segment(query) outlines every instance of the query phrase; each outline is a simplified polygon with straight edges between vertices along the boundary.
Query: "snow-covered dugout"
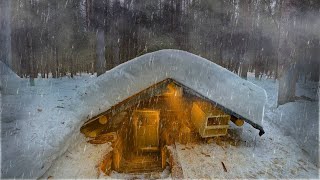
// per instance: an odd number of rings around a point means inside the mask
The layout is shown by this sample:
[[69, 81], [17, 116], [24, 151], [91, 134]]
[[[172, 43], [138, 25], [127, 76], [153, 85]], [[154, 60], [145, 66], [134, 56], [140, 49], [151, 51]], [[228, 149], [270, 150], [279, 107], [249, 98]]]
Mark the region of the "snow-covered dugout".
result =
[[[189, 92], [209, 101], [221, 109], [225, 112], [250, 124], [255, 128], [260, 130], [260, 136], [264, 133], [262, 125], [265, 104], [267, 99], [265, 90], [254, 84], [241, 78], [235, 74], [222, 67], [203, 58], [185, 51], [168, 49], [146, 54], [129, 61], [118, 66], [98, 77], [96, 81], [89, 84], [78, 96], [82, 103], [77, 99], [75, 103], [75, 113], [81, 117], [81, 120], [85, 120], [89, 114], [91, 116], [102, 113], [125, 100], [157, 84], [166, 80], [172, 81], [183, 88], [183, 90]], [[84, 109], [76, 107], [88, 107]]]
[[[224, 121], [232, 121], [241, 126], [242, 119], [260, 131], [261, 136], [264, 132], [262, 125], [266, 95], [265, 90], [243, 79], [223, 68], [205, 59], [187, 52], [176, 50], [162, 50], [138, 57], [114, 68], [97, 78], [91, 80], [86, 87], [80, 89], [64, 104], [63, 108], [52, 108], [51, 111], [41, 113], [29, 121], [21, 121], [21, 132], [15, 136], [8, 137], [2, 141], [6, 151], [2, 157], [2, 177], [8, 177], [39, 178], [49, 169], [53, 162], [71, 147], [79, 142], [85, 136], [90, 137], [89, 142], [97, 144], [111, 141], [113, 148], [112, 156], [106, 156], [106, 159], [112, 157], [112, 167], [110, 161], [103, 161], [100, 165], [100, 169], [107, 172], [107, 168], [111, 167], [120, 171], [125, 165], [130, 166], [130, 164], [119, 164], [125, 157], [124, 151], [144, 151], [162, 153], [162, 147], [176, 141], [183, 143], [191, 141], [195, 138], [201, 138], [213, 135], [223, 135], [227, 127]], [[160, 168], [163, 168], [165, 158], [150, 155], [153, 164], [160, 164]], [[194, 121], [197, 117], [201, 117], [202, 126], [210, 124], [214, 130], [209, 130], [206, 136], [205, 128]], [[138, 167], [143, 169], [150, 164], [146, 163]], [[157, 171], [159, 166], [149, 166]], [[18, 80], [12, 80], [11, 84], [17, 84]], [[150, 125], [150, 129], [142, 124]], [[136, 156], [136, 160], [140, 159]]]
[[[203, 138], [226, 135], [230, 120], [240, 127], [245, 121], [260, 131], [259, 136], [264, 133], [262, 125], [265, 104], [267, 99], [265, 90], [241, 78], [229, 71], [203, 58], [187, 52], [176, 50], [162, 50], [138, 57], [130, 61], [120, 65], [100, 76], [95, 82], [91, 84], [78, 95], [79, 100], [73, 107], [80, 120], [88, 120], [81, 128], [81, 132], [91, 139], [87, 142], [95, 144], [100, 144], [112, 141], [113, 155], [107, 156], [100, 166], [102, 171], [107, 172], [112, 168], [119, 172], [132, 172], [144, 170], [157, 170], [166, 168], [165, 158], [167, 153], [162, 148], [175, 142], [187, 143], [198, 138]], [[151, 164], [160, 164], [153, 166], [147, 163], [140, 163], [141, 156], [146, 161], [150, 160]]]

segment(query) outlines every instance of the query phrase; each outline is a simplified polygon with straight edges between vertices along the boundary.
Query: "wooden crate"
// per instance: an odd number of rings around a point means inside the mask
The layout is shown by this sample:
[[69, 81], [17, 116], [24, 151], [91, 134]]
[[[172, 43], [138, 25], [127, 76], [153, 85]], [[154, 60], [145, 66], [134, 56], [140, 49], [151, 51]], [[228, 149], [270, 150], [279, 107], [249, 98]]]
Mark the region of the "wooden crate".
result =
[[211, 103], [203, 101], [196, 101], [198, 102], [193, 102], [193, 103], [191, 111], [191, 120], [201, 136], [201, 137], [206, 138], [206, 137], [223, 136], [227, 134], [228, 126], [229, 128], [229, 123], [231, 116], [225, 113], [219, 109], [213, 106]]

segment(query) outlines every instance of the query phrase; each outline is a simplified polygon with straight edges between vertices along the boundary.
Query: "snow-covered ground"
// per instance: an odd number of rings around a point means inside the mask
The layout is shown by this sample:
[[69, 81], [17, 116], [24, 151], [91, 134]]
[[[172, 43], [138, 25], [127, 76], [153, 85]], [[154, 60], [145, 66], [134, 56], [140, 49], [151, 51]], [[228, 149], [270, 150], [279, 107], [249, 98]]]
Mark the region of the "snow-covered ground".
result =
[[[266, 113], [263, 125], [266, 133], [261, 137], [258, 136], [258, 130], [247, 124], [240, 128], [232, 127], [230, 131], [234, 134], [233, 138], [238, 137], [236, 145], [203, 142], [198, 144], [177, 145], [178, 153], [183, 169], [185, 177], [192, 178], [318, 178], [319, 169], [314, 165], [318, 160], [312, 162], [310, 161], [318, 156], [319, 138], [318, 102], [299, 100], [276, 108], [276, 83], [272, 80], [256, 80], [250, 75], [248, 80], [266, 89], [268, 96], [268, 104], [265, 111]], [[19, 161], [14, 162], [10, 160], [28, 158], [39, 162], [43, 154], [25, 154], [25, 148], [31, 148], [34, 144], [44, 143], [32, 141], [32, 137], [37, 135], [39, 129], [43, 125], [33, 123], [40, 115], [44, 117], [48, 114], [63, 114], [65, 110], [65, 103], [71, 99], [75, 92], [95, 76], [83, 75], [72, 79], [65, 77], [61, 79], [36, 79], [34, 87], [28, 86], [28, 79], [17, 80], [15, 84], [9, 83], [1, 91], [1, 166], [2, 178], [10, 168], [14, 168]], [[53, 166], [40, 168], [49, 169], [42, 177], [47, 178], [51, 176], [55, 178], [96, 178], [105, 176], [99, 176], [95, 168], [102, 154], [110, 150], [110, 146], [106, 144], [102, 146], [96, 146], [86, 143], [84, 137], [80, 137], [79, 143], [73, 147], [69, 147], [67, 151], [58, 158], [52, 157]], [[318, 84], [312, 84], [306, 85], [298, 83], [297, 94], [306, 96], [312, 99], [317, 99]], [[67, 128], [69, 122], [56, 122], [48, 117], [49, 122], [53, 128]], [[21, 140], [26, 139], [20, 136], [27, 131], [30, 147], [21, 146]], [[50, 142], [45, 142], [43, 150], [56, 147], [50, 146]], [[116, 178], [125, 177], [114, 172], [111, 177]], [[22, 169], [16, 169], [18, 178], [26, 174], [21, 175]], [[227, 172], [224, 172], [221, 161], [225, 164]], [[11, 157], [17, 154], [21, 157]], [[47, 133], [43, 133], [44, 139]], [[306, 124], [298, 124], [303, 122]]]
[[272, 79], [267, 79], [264, 76], [263, 80], [256, 80], [252, 73], [249, 77], [249, 81], [253, 82], [266, 90], [268, 95], [268, 100], [267, 107], [265, 113], [266, 121], [270, 122], [277, 126], [282, 133], [286, 136], [290, 136], [298, 143], [300, 148], [308, 155], [310, 161], [311, 161], [319, 167], [319, 88], [319, 84], [314, 82], [310, 82], [304, 83], [300, 81], [297, 84], [296, 88], [296, 92], [297, 100], [294, 102], [287, 103], [278, 107], [276, 106], [277, 98], [277, 90], [278, 84]]
[[[249, 74], [248, 80], [262, 87], [267, 91], [268, 97], [268, 103], [265, 112], [265, 118], [263, 124], [266, 133], [262, 137], [258, 137], [247, 124], [241, 128], [232, 127], [231, 131], [239, 137], [239, 144], [235, 146], [227, 144], [225, 145], [218, 145], [214, 143], [191, 144], [186, 146], [182, 145], [178, 145], [179, 156], [182, 163], [185, 176], [189, 178], [312, 178], [319, 179], [319, 168], [315, 165], [318, 163], [319, 143], [319, 110], [318, 101], [298, 100], [278, 107], [276, 107], [277, 95], [277, 82], [271, 79], [264, 78], [260, 80], [255, 79], [253, 74]], [[297, 83], [297, 96], [305, 96], [314, 100], [318, 100], [318, 84], [309, 82], [307, 84]], [[225, 164], [227, 171], [225, 173], [221, 161]]]
[[[29, 86], [29, 80], [25, 79], [18, 79], [10, 77], [7, 84], [6, 82], [7, 78], [1, 78], [1, 157], [1, 177], [21, 177], [36, 177], [42, 171], [49, 168], [47, 162], [57, 158], [53, 156], [48, 158], [48, 153], [54, 152], [58, 148], [62, 148], [54, 145], [51, 141], [56, 141], [64, 132], [66, 128], [70, 128], [70, 122], [57, 120], [56, 116], [63, 116], [67, 113], [65, 104], [72, 99], [77, 89], [87, 84], [94, 76], [89, 75], [77, 76], [73, 79], [66, 77], [59, 79], [35, 79], [36, 86]], [[50, 131], [54, 131], [53, 137], [49, 138]]]

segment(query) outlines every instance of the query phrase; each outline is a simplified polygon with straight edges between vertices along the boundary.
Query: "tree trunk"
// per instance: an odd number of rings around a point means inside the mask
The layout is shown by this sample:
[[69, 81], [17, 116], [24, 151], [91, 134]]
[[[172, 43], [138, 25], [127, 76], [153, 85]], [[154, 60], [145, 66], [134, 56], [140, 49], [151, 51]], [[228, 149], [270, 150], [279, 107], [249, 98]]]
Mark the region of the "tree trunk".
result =
[[[279, 21], [277, 29], [277, 40], [278, 50], [279, 50], [281, 31], [281, 22]], [[278, 8], [279, 14], [278, 12], [279, 16], [279, 19], [281, 20], [282, 17], [282, 10], [283, 4], [283, 0], [280, 0], [276, 3], [280, 4], [277, 6], [279, 6]], [[279, 76], [278, 68], [279, 66], [279, 60], [280, 59], [276, 58], [276, 62], [275, 75], [274, 79], [277, 80]]]
[[297, 76], [297, 72], [296, 67], [292, 66], [286, 69], [282, 69], [281, 71], [278, 72], [281, 72], [281, 76], [279, 78], [278, 99], [278, 106], [284, 104], [288, 102], [294, 101], [295, 97], [296, 86]]
[[11, 29], [10, 22], [11, 12], [10, 14], [11, 8], [11, 0], [3, 0], [1, 1], [0, 2], [0, 43], [0, 50], [1, 48], [0, 55], [0, 60], [2, 61], [10, 67], [12, 68], [11, 53]]
[[[240, 2], [240, 19], [243, 23], [247, 32], [251, 32], [253, 31], [252, 26], [252, 21], [250, 21], [250, 17], [252, 20], [252, 13], [253, 15], [251, 8], [252, 3], [251, 0], [243, 0], [241, 1]], [[249, 69], [249, 64], [250, 60], [249, 51], [251, 50], [250, 41], [251, 40], [252, 42], [252, 38], [251, 35], [248, 34], [245, 38], [243, 44], [244, 42], [244, 50], [243, 54], [244, 54], [242, 59], [240, 77], [244, 78], [242, 79], [247, 79], [247, 73]]]
[[86, 24], [88, 31], [92, 25], [91, 23], [92, 15], [93, 11], [92, 13], [92, 4], [93, 6], [92, 0], [86, 0]]
[[311, 72], [310, 80], [315, 82], [319, 82], [319, 77], [320, 75], [319, 70], [320, 70], [319, 66], [319, 62], [315, 62], [315, 65], [314, 63], [313, 68]]
[[249, 65], [246, 59], [244, 59], [242, 65], [241, 63], [241, 68], [240, 77], [244, 78], [242, 79], [247, 79], [247, 74], [249, 67]]
[[96, 59], [95, 68], [98, 76], [104, 73], [105, 71], [105, 52], [105, 33], [103, 28], [99, 28], [97, 29], [96, 38], [96, 55], [97, 53]]
[[[59, 65], [59, 61], [58, 57], [59, 59], [59, 55], [57, 47], [55, 47], [55, 60], [56, 66], [55, 75], [56, 73], [55, 77], [58, 78], [60, 77], [60, 70]], [[57, 42], [56, 45], [54, 46], [57, 46]]]
[[28, 66], [28, 70], [29, 80], [30, 86], [35, 86], [34, 79], [34, 69], [32, 53], [32, 42], [31, 31], [30, 33], [28, 29], [26, 31], [26, 51], [25, 49], [26, 54], [25, 58], [26, 58], [28, 64], [27, 68]]
[[298, 0], [283, 0], [282, 9], [282, 15], [280, 23], [281, 23], [280, 32], [279, 44], [278, 53], [278, 77], [279, 81], [278, 96], [278, 106], [294, 100], [295, 96], [296, 81], [297, 71], [295, 66], [296, 52], [296, 48], [294, 40], [294, 23], [297, 11], [296, 6]]
[[258, 50], [254, 50], [254, 62], [255, 78], [258, 79], [259, 79], [262, 67], [262, 62], [261, 64], [262, 59], [261, 61], [261, 55], [260, 57], [259, 52], [256, 51]]
[[311, 58], [311, 62], [312, 66], [310, 80], [315, 82], [319, 82], [320, 70], [320, 61], [319, 63], [320, 51], [319, 53], [320, 46], [319, 39], [314, 39], [312, 43]]
[[70, 63], [71, 61], [70, 66], [70, 77], [73, 78], [76, 70], [75, 64], [77, 64], [75, 62], [74, 53], [73, 51], [70, 57]]
[[117, 42], [114, 42], [113, 46], [114, 46], [113, 48], [113, 52], [114, 56], [113, 61], [115, 63], [114, 66], [116, 66], [120, 64], [121, 63], [120, 60], [119, 54], [120, 50], [119, 46]]
[[51, 60], [51, 64], [52, 63], [50, 67], [50, 70], [52, 74], [52, 78], [57, 78], [57, 74], [56, 71], [57, 67], [56, 66], [57, 64], [55, 62], [55, 54], [54, 56], [55, 53], [54, 48], [51, 48], [50, 56], [51, 54], [50, 58]]

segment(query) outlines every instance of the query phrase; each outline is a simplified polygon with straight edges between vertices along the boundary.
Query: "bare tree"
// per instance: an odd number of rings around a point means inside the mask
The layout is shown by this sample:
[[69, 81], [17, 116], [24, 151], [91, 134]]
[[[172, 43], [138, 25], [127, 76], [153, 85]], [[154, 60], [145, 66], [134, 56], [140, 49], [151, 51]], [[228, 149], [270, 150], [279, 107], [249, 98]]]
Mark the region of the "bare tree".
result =
[[[250, 24], [251, 24], [251, 22], [252, 16], [251, 18], [252, 13], [250, 13], [251, 11], [251, 0], [242, 0], [244, 1], [240, 1], [240, 15], [239, 15], [246, 31], [249, 32], [251, 31], [252, 27]], [[247, 74], [249, 67], [249, 57], [247, 56], [243, 56], [242, 59], [240, 67], [240, 76], [245, 79], [247, 79]], [[243, 40], [244, 41], [243, 43], [245, 47], [244, 48], [246, 52], [244, 52], [245, 55], [249, 54], [248, 49], [249, 51], [249, 40], [250, 36], [246, 36]]]
[[106, 20], [107, 10], [109, 2], [109, 0], [93, 0], [93, 4], [87, 3], [88, 7], [87, 8], [89, 15], [86, 16], [90, 16], [91, 10], [91, 4], [93, 9], [92, 12], [93, 16], [91, 20], [90, 20], [88, 24], [92, 26], [95, 29], [96, 33], [96, 52], [95, 71], [97, 72], [97, 76], [98, 76], [104, 73], [106, 69], [105, 51], [106, 43], [105, 31], [106, 27]]
[[0, 52], [0, 60], [4, 62], [10, 67], [12, 67], [11, 56], [11, 31], [10, 20], [11, 12], [10, 14], [11, 8], [11, 1], [9, 0], [3, 0], [1, 1], [0, 2], [0, 47], [1, 51]]
[[296, 83], [297, 77], [297, 72], [295, 64], [296, 64], [296, 50], [294, 30], [295, 26], [295, 22], [298, 10], [297, 11], [298, 2], [299, 0], [282, 0], [281, 10], [282, 14], [280, 22], [281, 23], [280, 30], [279, 42], [278, 55], [278, 74], [279, 78], [278, 97], [278, 106], [294, 100], [295, 96]]

